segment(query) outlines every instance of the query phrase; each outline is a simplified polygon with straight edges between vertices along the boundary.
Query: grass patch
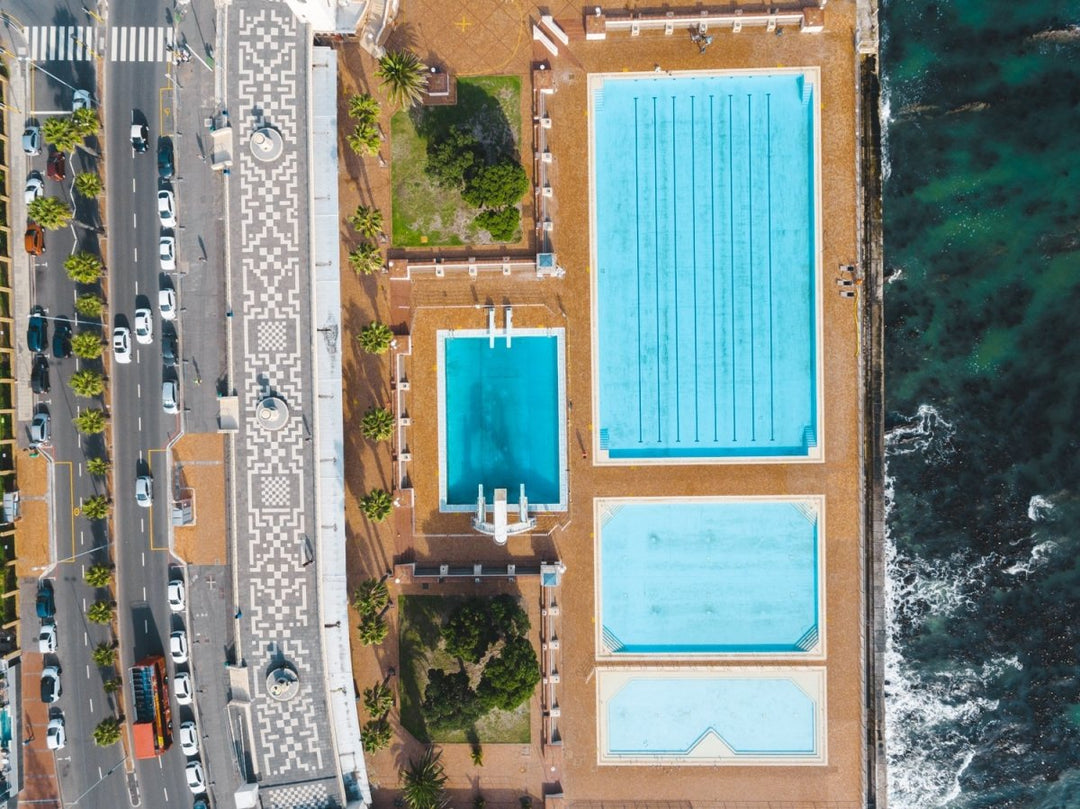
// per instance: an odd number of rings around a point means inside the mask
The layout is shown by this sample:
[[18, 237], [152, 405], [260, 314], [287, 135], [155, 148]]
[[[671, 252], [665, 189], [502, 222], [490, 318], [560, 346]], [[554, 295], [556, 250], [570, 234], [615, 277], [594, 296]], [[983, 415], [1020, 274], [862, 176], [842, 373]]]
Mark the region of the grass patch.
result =
[[[398, 601], [400, 621], [400, 711], [402, 724], [417, 739], [425, 742], [466, 743], [467, 732], [463, 730], [439, 734], [429, 734], [421, 709], [429, 669], [438, 668], [449, 673], [459, 671], [459, 660], [446, 652], [441, 639], [441, 628], [459, 605], [466, 601], [466, 597], [419, 596], [401, 596]], [[475, 731], [480, 743], [528, 743], [530, 739], [530, 703], [526, 702], [511, 712], [493, 709], [475, 723]], [[465, 665], [474, 686], [480, 675], [481, 666]]]
[[462, 199], [457, 189], [440, 189], [426, 173], [428, 142], [453, 126], [459, 126], [472, 132], [481, 143], [490, 163], [503, 156], [519, 157], [521, 102], [521, 79], [516, 76], [489, 76], [458, 79], [458, 104], [446, 107], [418, 107], [394, 114], [391, 124], [393, 150], [391, 168], [392, 190], [392, 244], [399, 247], [477, 244], [491, 242], [488, 233], [472, 223], [478, 211]]

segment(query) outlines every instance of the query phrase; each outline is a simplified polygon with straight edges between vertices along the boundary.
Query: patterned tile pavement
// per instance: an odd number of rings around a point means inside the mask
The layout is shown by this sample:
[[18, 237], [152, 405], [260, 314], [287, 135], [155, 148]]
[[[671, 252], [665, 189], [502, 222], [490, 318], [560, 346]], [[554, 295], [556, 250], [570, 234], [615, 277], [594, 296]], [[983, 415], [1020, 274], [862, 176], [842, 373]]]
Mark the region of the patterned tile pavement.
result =
[[[310, 253], [308, 245], [309, 170], [306, 143], [308, 36], [285, 5], [257, 0], [241, 0], [229, 6], [229, 110], [234, 131], [234, 164], [230, 177], [231, 237], [233, 376], [242, 414], [233, 467], [235, 496], [241, 642], [251, 679], [253, 737], [250, 748], [264, 806], [280, 809], [321, 809], [343, 805], [341, 788], [337, 780], [325, 686], [317, 587], [317, 566], [306, 564], [308, 539], [314, 534], [314, 465], [309, 437], [312, 359], [306, 335], [310, 333]], [[258, 162], [247, 149], [247, 134], [263, 124], [278, 129], [286, 143], [282, 157], [271, 163]], [[264, 684], [267, 672], [281, 661], [292, 666], [301, 678], [301, 691], [289, 702], [277, 702], [269, 697]], [[272, 433], [256, 425], [256, 403], [269, 392], [284, 399], [291, 415], [284, 428]]]

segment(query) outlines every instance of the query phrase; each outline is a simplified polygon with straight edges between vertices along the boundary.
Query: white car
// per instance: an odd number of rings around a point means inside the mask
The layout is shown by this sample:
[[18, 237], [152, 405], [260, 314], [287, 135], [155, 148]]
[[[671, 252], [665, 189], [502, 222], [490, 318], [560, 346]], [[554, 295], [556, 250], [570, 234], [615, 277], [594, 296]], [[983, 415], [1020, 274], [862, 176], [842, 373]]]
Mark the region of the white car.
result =
[[175, 270], [176, 265], [175, 260], [175, 238], [172, 236], [161, 236], [159, 243], [159, 254], [160, 266], [163, 271], [170, 271]]
[[146, 475], [137, 476], [135, 487], [135, 495], [138, 505], [145, 508], [149, 508], [152, 504], [153, 499], [152, 478]]
[[176, 299], [174, 289], [170, 288], [159, 289], [158, 298], [159, 311], [163, 320], [171, 321], [176, 319]]
[[42, 132], [40, 127], [36, 126], [27, 126], [24, 131], [22, 137], [22, 146], [25, 154], [29, 156], [36, 156], [40, 154], [42, 143]]
[[62, 691], [60, 683], [60, 673], [58, 667], [54, 666], [49, 666], [43, 669], [41, 676], [41, 699], [43, 703], [50, 704], [56, 702], [61, 695]]
[[152, 311], [148, 308], [140, 308], [135, 310], [134, 317], [134, 326], [136, 341], [141, 344], [150, 344], [153, 340], [153, 320]]
[[170, 635], [170, 655], [175, 664], [186, 664], [188, 660], [188, 643], [186, 634], [182, 629], [174, 632]]
[[192, 793], [197, 795], [206, 792], [206, 787], [203, 770], [200, 762], [196, 761], [188, 762], [185, 772], [187, 784]]
[[55, 623], [42, 624], [38, 638], [38, 644], [39, 652], [43, 654], [54, 653], [57, 648], [57, 632]]
[[157, 198], [158, 202], [158, 214], [161, 225], [166, 228], [176, 228], [175, 205], [175, 199], [172, 190], [159, 190]]
[[164, 380], [162, 386], [162, 400], [164, 413], [175, 414], [179, 413], [179, 401], [178, 403], [179, 390], [177, 381], [173, 380]]
[[176, 674], [172, 681], [173, 694], [175, 694], [178, 704], [182, 706], [187, 706], [192, 704], [192, 687], [190, 674], [186, 672], [181, 672]]
[[73, 97], [72, 111], [74, 112], [83, 109], [88, 109], [92, 108], [91, 95], [87, 90], [75, 90]]
[[48, 750], [59, 750], [64, 748], [66, 744], [66, 734], [63, 716], [54, 717], [48, 724], [47, 729], [46, 741]]
[[186, 603], [186, 596], [184, 582], [180, 580], [173, 580], [169, 582], [167, 591], [170, 610], [174, 612], [181, 612], [185, 609]]
[[28, 205], [36, 199], [42, 197], [45, 191], [44, 182], [39, 172], [33, 170], [27, 178], [25, 189], [25, 202]]
[[112, 339], [112, 345], [115, 359], [119, 363], [128, 365], [131, 361], [131, 352], [130, 331], [127, 327], [119, 326], [114, 329]]
[[188, 721], [181, 724], [179, 731], [180, 746], [185, 755], [191, 757], [198, 755], [199, 751], [199, 741], [197, 728], [194, 721]]
[[50, 427], [50, 415], [46, 412], [39, 412], [34, 416], [30, 426], [30, 437], [31, 445], [35, 447], [49, 442], [51, 436]]

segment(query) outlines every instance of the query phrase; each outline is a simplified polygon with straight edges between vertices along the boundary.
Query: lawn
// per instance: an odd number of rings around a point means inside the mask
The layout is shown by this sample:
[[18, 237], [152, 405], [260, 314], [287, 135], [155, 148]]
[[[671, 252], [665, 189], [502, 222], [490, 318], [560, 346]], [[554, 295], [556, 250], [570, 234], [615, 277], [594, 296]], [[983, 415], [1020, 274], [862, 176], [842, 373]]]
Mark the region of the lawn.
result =
[[[449, 673], [459, 671], [459, 660], [446, 652], [440, 636], [441, 628], [456, 608], [467, 599], [462, 597], [420, 596], [403, 596], [398, 599], [400, 622], [400, 708], [402, 724], [417, 739], [424, 742], [463, 743], [470, 741], [465, 731], [455, 731], [444, 734], [429, 734], [421, 710], [428, 669], [437, 668]], [[526, 702], [511, 712], [493, 709], [478, 720], [474, 727], [478, 742], [483, 743], [528, 743], [530, 739], [530, 703]], [[480, 676], [480, 666], [465, 665], [474, 688]]]
[[489, 234], [472, 223], [477, 211], [463, 200], [457, 189], [440, 189], [426, 173], [428, 141], [456, 125], [471, 131], [482, 144], [489, 160], [508, 155], [518, 158], [520, 149], [521, 81], [518, 76], [490, 76], [459, 79], [457, 85], [457, 105], [442, 107], [417, 107], [399, 112], [392, 117], [392, 155], [391, 174], [393, 191], [392, 244], [398, 247], [476, 244], [490, 243]]

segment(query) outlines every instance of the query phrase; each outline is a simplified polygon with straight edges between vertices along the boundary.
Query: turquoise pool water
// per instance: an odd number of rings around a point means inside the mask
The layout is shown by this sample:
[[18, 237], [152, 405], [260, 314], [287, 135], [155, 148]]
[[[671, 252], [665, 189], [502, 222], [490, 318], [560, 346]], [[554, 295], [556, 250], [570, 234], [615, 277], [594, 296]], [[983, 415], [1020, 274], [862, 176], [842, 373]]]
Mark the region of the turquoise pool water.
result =
[[613, 459], [809, 456], [816, 449], [818, 433], [814, 86], [799, 72], [755, 75], [594, 77], [591, 84], [596, 354], [599, 445]]
[[441, 508], [452, 511], [475, 510], [479, 483], [483, 485], [489, 509], [496, 488], [506, 488], [509, 502], [517, 503], [522, 482], [532, 511], [566, 509], [564, 390], [564, 349], [561, 329], [536, 335], [535, 330], [514, 331], [509, 348], [501, 331], [492, 345], [486, 332], [438, 332]]
[[0, 709], [0, 742], [4, 742], [5, 748], [12, 739], [11, 724], [11, 717], [7, 708]]
[[600, 501], [598, 505], [601, 645], [606, 653], [631, 655], [734, 654], [804, 654], [817, 650], [820, 638], [819, 521], [818, 500], [724, 501]]
[[697, 679], [657, 676], [635, 676], [606, 701], [606, 756], [638, 758], [645, 756], [686, 757], [711, 736], [722, 742], [734, 756], [765, 756], [769, 757], [810, 756], [818, 753], [818, 706], [814, 699], [788, 678], [727, 678], [721, 677]]

